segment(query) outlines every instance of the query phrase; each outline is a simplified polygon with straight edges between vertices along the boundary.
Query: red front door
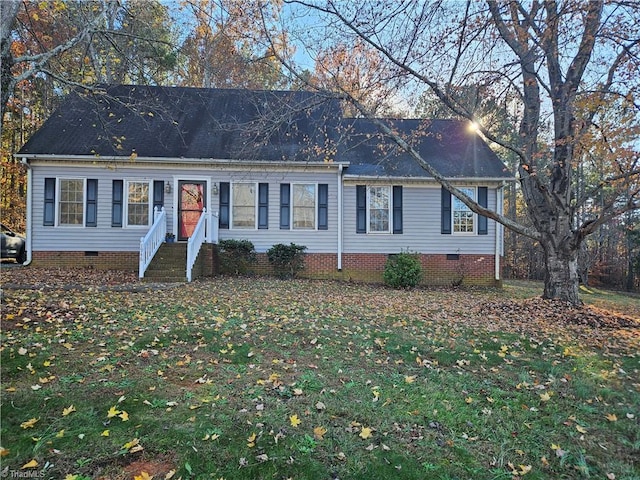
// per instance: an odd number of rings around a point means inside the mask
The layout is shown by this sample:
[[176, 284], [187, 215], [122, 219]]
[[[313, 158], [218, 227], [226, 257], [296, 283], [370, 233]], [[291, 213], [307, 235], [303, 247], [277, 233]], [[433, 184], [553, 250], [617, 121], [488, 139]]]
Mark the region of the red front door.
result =
[[178, 214], [178, 240], [184, 241], [188, 239], [192, 234], [206, 204], [205, 200], [206, 182], [179, 181]]

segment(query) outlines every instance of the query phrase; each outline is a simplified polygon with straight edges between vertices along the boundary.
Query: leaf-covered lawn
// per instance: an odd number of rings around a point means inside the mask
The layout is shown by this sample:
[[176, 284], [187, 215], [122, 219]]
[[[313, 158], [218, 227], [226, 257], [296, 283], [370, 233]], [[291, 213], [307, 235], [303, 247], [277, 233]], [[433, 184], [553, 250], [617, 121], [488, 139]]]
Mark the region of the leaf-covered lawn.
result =
[[2, 336], [2, 469], [43, 473], [45, 478], [156, 479], [172, 478], [277, 479], [383, 479], [638, 478], [640, 445], [638, 303], [607, 303], [576, 309], [552, 302], [521, 298], [519, 285], [499, 290], [430, 289], [398, 291], [372, 285], [264, 278], [221, 278], [189, 284], [140, 285], [134, 276], [3, 267]]

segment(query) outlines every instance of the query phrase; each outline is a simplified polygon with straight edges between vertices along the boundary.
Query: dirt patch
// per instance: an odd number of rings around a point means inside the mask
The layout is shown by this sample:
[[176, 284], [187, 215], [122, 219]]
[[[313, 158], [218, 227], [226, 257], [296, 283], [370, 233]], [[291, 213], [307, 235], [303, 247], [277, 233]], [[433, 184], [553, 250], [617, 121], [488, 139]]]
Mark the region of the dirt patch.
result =
[[[154, 458], [141, 458], [134, 461], [125, 466], [120, 466], [117, 474], [107, 474], [99, 476], [97, 480], [132, 480], [136, 477], [157, 479], [172, 478], [176, 470], [175, 459], [171, 456], [166, 455]], [[145, 472], [149, 477], [143, 476]]]

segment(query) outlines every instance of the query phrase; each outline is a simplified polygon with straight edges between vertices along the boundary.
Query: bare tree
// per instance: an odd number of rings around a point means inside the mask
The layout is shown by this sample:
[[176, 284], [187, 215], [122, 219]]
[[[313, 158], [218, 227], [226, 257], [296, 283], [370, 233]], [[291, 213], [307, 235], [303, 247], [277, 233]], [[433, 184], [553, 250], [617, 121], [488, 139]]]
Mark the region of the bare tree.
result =
[[122, 1], [112, 0], [41, 2], [30, 0], [1, 0], [0, 6], [2, 17], [2, 28], [0, 32], [1, 56], [1, 94], [0, 115], [5, 122], [4, 113], [19, 84], [37, 78], [46, 78], [64, 86], [81, 86], [88, 89], [99, 82], [134, 80], [140, 84], [158, 80], [152, 77], [157, 70], [171, 68], [176, 61], [172, 53], [172, 40], [167, 33], [167, 9], [157, 2], [144, 3], [137, 0]]
[[[456, 2], [413, 0], [381, 2], [373, 1], [353, 2], [289, 0], [291, 8], [309, 10], [315, 17], [325, 20], [323, 28], [316, 27], [323, 39], [332, 38], [338, 43], [362, 41], [385, 58], [389, 66], [406, 75], [404, 95], [427, 89], [455, 114], [476, 122], [487, 139], [513, 152], [518, 158], [517, 174], [531, 224], [527, 226], [483, 208], [448, 182], [402, 138], [379, 122], [381, 130], [412, 155], [423, 168], [471, 209], [539, 242], [545, 254], [545, 298], [559, 299], [578, 304], [578, 254], [584, 239], [600, 226], [625, 213], [640, 209], [640, 173], [636, 143], [634, 161], [624, 163], [616, 172], [609, 172], [589, 191], [578, 199], [572, 186], [578, 179], [576, 167], [578, 145], [613, 99], [622, 99], [637, 118], [640, 62], [640, 4], [633, 2], [596, 0], [544, 1], [495, 0]], [[461, 87], [476, 84], [492, 85], [496, 95], [507, 97], [518, 120], [516, 142], [493, 130], [491, 124], [483, 124], [458, 94]], [[606, 190], [606, 198], [587, 220], [577, 223], [575, 211], [591, 198]], [[590, 108], [578, 110], [575, 103], [586, 94], [598, 99]], [[353, 103], [362, 115], [373, 116], [359, 101], [344, 90], [340, 94]], [[313, 41], [306, 37], [305, 46], [313, 45]]]

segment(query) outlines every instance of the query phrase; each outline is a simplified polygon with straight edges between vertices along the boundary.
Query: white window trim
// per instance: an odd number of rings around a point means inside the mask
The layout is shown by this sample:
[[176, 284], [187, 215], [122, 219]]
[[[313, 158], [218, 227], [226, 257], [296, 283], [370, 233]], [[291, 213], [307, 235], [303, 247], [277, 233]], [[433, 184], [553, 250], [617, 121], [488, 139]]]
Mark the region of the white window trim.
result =
[[[54, 226], [64, 228], [86, 228], [86, 210], [87, 178], [79, 177], [56, 177], [55, 204], [55, 217]], [[82, 180], [83, 182], [82, 222], [79, 224], [64, 224], [60, 222], [60, 213], [61, 191], [61, 182], [64, 180]]]
[[[367, 234], [380, 235], [392, 234], [392, 223], [393, 219], [392, 215], [393, 199], [393, 191], [391, 185], [366, 185], [366, 220]], [[371, 203], [371, 188], [379, 188], [384, 186], [388, 191], [388, 206], [387, 210], [388, 220], [388, 229], [385, 231], [380, 230], [378, 231], [373, 231], [370, 229], [371, 225], [370, 221]]]
[[[123, 228], [140, 229], [145, 229], [151, 226], [153, 222], [153, 184], [151, 180], [147, 179], [139, 179], [131, 178], [124, 180], [123, 190]], [[146, 183], [148, 186], [148, 221], [146, 225], [130, 225], [128, 220], [129, 198], [128, 194], [129, 190], [128, 188], [130, 183]]]
[[[243, 230], [245, 231], [250, 230], [258, 230], [258, 204], [259, 196], [258, 187], [258, 182], [230, 182], [229, 203], [229, 230]], [[254, 185], [254, 227], [234, 226], [234, 197], [233, 192], [236, 185]]]
[[[318, 183], [308, 182], [296, 182], [290, 184], [290, 222], [291, 230], [302, 231], [318, 231]], [[309, 185], [314, 186], [314, 228], [305, 228], [295, 227], [294, 222], [294, 212], [295, 208], [294, 193], [294, 185], [303, 186]]]
[[[477, 234], [478, 222], [477, 215], [472, 211], [473, 230], [470, 232], [459, 232], [455, 231], [455, 226], [454, 215], [456, 210], [454, 209], [455, 202], [459, 200], [453, 195], [451, 195], [451, 235], [468, 236], [473, 236]], [[477, 186], [457, 186], [459, 190], [468, 189], [473, 191], [473, 200], [477, 201]]]

